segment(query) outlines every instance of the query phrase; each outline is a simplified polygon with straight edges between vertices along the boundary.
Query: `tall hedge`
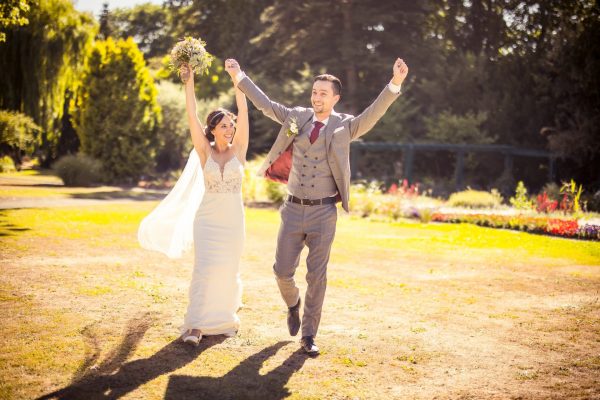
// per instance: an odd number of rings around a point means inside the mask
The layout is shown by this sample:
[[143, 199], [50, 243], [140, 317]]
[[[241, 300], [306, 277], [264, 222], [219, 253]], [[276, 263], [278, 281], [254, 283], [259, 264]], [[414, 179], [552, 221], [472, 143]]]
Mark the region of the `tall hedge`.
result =
[[146, 66], [142, 54], [132, 39], [114, 41], [111, 37], [104, 41], [99, 41], [95, 43], [87, 60], [87, 65], [81, 85], [73, 105], [74, 124], [80, 139], [83, 152], [102, 162], [104, 180], [108, 182], [122, 182], [133, 183], [145, 172], [152, 167], [157, 146], [156, 127], [161, 117], [154, 82]]

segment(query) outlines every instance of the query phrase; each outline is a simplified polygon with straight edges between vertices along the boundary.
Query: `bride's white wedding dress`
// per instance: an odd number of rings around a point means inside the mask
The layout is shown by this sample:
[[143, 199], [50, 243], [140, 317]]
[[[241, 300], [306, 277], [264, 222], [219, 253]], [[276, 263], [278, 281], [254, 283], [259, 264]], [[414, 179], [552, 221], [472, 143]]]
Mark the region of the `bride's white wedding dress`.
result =
[[203, 169], [205, 192], [195, 215], [193, 232], [195, 257], [191, 283], [189, 290], [189, 303], [183, 325], [179, 328], [182, 334], [190, 329], [199, 329], [203, 335], [225, 334], [230, 336], [236, 333], [240, 324], [237, 311], [241, 305], [242, 286], [240, 276], [239, 267], [245, 236], [244, 210], [241, 189], [244, 170], [241, 162], [235, 156], [225, 163], [223, 171], [210, 154]]
[[242, 288], [239, 271], [239, 264], [245, 237], [244, 211], [241, 190], [244, 169], [242, 164], [235, 155], [224, 166], [223, 171], [210, 154], [203, 170], [197, 152], [192, 150], [182, 174], [171, 191], [141, 223], [138, 232], [138, 240], [143, 248], [160, 252], [171, 258], [180, 258], [186, 249], [194, 245], [195, 255], [191, 284], [189, 290], [189, 303], [183, 325], [179, 328], [182, 334], [189, 329], [200, 329], [203, 335], [235, 334], [239, 327], [238, 309], [241, 305]]

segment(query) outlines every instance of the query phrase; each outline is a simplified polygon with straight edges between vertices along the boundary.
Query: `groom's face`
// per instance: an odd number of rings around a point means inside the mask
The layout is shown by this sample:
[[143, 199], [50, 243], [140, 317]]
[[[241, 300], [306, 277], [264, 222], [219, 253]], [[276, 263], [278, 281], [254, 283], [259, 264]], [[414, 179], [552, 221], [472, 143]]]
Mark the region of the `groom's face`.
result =
[[340, 96], [334, 94], [334, 87], [332, 82], [320, 80], [314, 81], [311, 98], [311, 103], [315, 113], [320, 114], [324, 113], [326, 114], [330, 113], [335, 105], [339, 100]]

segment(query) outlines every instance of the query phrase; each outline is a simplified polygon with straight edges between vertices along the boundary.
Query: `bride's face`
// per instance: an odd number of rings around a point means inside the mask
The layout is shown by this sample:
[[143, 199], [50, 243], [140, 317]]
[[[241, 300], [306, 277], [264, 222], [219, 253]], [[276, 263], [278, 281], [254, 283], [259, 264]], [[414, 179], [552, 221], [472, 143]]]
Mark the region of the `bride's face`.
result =
[[225, 142], [230, 143], [234, 137], [235, 129], [235, 125], [232, 119], [227, 115], [225, 115], [212, 131], [216, 141], [221, 142]]

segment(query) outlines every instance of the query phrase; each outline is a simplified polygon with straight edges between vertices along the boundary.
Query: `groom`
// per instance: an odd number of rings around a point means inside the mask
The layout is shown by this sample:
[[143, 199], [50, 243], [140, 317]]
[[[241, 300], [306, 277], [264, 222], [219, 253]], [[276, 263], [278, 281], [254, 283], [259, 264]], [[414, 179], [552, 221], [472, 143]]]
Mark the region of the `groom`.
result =
[[[314, 341], [319, 325], [327, 281], [326, 272], [336, 228], [337, 214], [336, 202], [341, 200], [343, 209], [348, 212], [350, 177], [349, 153], [351, 141], [356, 140], [369, 131], [384, 114], [388, 108], [400, 94], [401, 85], [408, 73], [408, 68], [402, 59], [397, 59], [393, 66], [393, 77], [374, 102], [357, 117], [335, 112], [333, 108], [340, 99], [342, 87], [340, 79], [328, 74], [320, 75], [314, 78], [311, 99], [312, 108], [296, 107], [290, 108], [270, 100], [245, 74], [235, 60], [229, 58], [225, 63], [226, 69], [241, 90], [264, 115], [283, 125], [260, 171], [260, 175], [287, 184], [288, 195], [281, 209], [281, 223], [278, 236], [274, 271], [281, 294], [288, 307], [287, 322], [290, 334], [295, 337], [302, 325], [301, 347], [308, 353], [315, 355], [320, 351]], [[294, 280], [295, 271], [298, 266], [301, 252], [305, 245], [310, 249], [307, 258], [307, 287], [302, 324], [300, 318], [301, 296]]]

